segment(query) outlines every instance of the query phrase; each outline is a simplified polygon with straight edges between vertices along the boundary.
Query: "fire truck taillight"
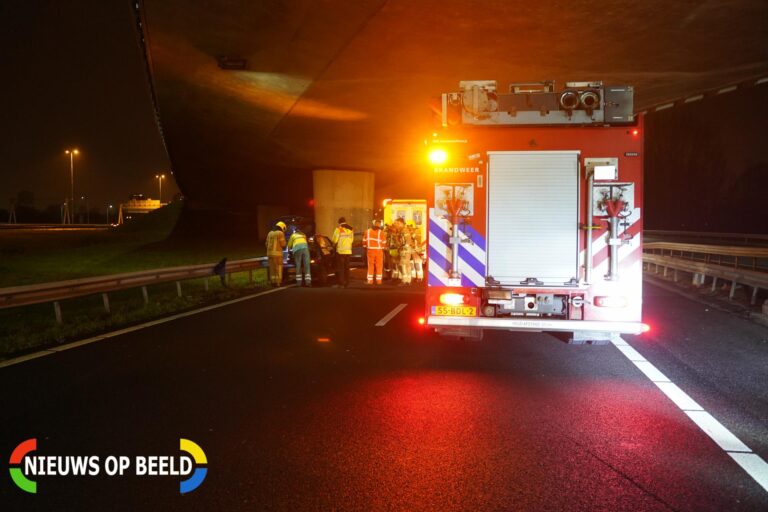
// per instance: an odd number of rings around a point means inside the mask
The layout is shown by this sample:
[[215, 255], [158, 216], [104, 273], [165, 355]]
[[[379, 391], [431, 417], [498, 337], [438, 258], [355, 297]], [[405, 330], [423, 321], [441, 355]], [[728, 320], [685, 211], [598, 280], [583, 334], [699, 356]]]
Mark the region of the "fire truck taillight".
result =
[[647, 324], [642, 324], [642, 332], [645, 333], [649, 332], [651, 330], [651, 326]]
[[626, 297], [604, 296], [597, 296], [599, 297], [594, 297], [593, 301], [594, 305], [599, 307], [616, 308], [624, 308], [627, 306], [628, 302]]
[[639, 134], [639, 130], [637, 129], [633, 129], [632, 131], [631, 129], [631, 134], [633, 137], [637, 137]]
[[428, 159], [431, 164], [436, 165], [440, 165], [446, 162], [448, 158], [448, 152], [441, 148], [435, 148], [430, 150], [428, 154]]
[[439, 296], [439, 302], [444, 305], [455, 306], [461, 305], [465, 303], [465, 295], [458, 293], [444, 293]]

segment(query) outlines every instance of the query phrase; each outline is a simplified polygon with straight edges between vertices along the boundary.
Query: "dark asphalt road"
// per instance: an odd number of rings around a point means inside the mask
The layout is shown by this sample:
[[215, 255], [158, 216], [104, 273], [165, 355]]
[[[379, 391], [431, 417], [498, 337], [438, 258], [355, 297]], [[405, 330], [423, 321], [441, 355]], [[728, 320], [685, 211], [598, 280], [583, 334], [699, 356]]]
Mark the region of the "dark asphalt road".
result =
[[[2, 510], [595, 510], [768, 511], [767, 493], [613, 346], [569, 346], [546, 334], [494, 333], [481, 342], [445, 342], [423, 333], [417, 326], [422, 294], [400, 288], [371, 291], [359, 286], [351, 289], [289, 289], [0, 370], [1, 403], [0, 450], [6, 458], [19, 442], [36, 436], [40, 455], [178, 455], [178, 438], [195, 440], [208, 455], [208, 476], [200, 488], [180, 497], [178, 477], [38, 477], [38, 495], [23, 494], [7, 476], [0, 479]], [[768, 457], [768, 330], [652, 287], [646, 287], [646, 312], [654, 331], [642, 337], [625, 339], [764, 459]], [[409, 305], [383, 328], [373, 325], [402, 302]]]

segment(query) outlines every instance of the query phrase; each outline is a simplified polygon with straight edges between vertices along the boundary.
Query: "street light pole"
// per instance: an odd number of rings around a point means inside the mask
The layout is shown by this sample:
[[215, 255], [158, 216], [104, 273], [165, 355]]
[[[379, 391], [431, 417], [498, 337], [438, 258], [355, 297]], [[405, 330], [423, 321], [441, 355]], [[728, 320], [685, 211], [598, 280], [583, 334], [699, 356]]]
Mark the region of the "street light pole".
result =
[[159, 190], [159, 201], [161, 205], [162, 203], [162, 180], [165, 179], [165, 174], [159, 174], [161, 175], [157, 175], [154, 177], [158, 180]]
[[109, 204], [107, 208], [107, 213], [106, 211], [107, 216], [107, 220], [106, 224], [108, 225], [110, 224], [109, 221], [110, 211], [113, 207], [113, 205]]
[[70, 222], [73, 223], [74, 221], [74, 206], [75, 208], [74, 199], [74, 156], [80, 153], [78, 149], [68, 149], [64, 152], [70, 156], [70, 183], [71, 187], [70, 192], [70, 201], [69, 210]]

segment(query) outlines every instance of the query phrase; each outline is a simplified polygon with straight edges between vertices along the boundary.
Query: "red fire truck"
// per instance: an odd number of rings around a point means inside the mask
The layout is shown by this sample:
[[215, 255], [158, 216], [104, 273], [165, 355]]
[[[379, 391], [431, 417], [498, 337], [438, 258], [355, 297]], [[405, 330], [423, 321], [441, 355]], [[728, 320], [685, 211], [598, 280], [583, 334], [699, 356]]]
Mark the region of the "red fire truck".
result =
[[641, 321], [642, 291], [642, 233], [643, 119], [633, 114], [633, 88], [629, 86], [608, 86], [598, 82], [571, 82], [558, 91], [553, 82], [510, 84], [508, 91], [498, 91], [496, 81], [461, 81], [458, 92], [443, 93], [439, 108], [441, 127], [427, 143], [434, 181], [434, 197], [429, 209], [428, 252], [428, 285], [426, 295], [426, 324], [445, 336], [480, 339], [485, 329], [520, 331], [559, 331], [572, 333], [572, 343], [606, 343], [619, 333], [640, 333], [648, 329]]

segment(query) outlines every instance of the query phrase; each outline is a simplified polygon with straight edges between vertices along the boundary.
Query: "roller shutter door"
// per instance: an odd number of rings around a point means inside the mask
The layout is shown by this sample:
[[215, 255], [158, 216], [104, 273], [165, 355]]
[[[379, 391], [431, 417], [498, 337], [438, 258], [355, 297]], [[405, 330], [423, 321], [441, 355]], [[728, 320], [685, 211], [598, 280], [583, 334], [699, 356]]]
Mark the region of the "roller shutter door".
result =
[[566, 152], [490, 152], [489, 157], [488, 189], [488, 275], [504, 285], [518, 285], [531, 277], [550, 286], [562, 286], [578, 276], [578, 223], [579, 180], [578, 151]]

